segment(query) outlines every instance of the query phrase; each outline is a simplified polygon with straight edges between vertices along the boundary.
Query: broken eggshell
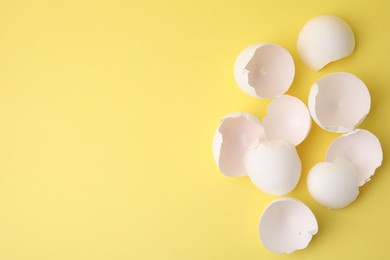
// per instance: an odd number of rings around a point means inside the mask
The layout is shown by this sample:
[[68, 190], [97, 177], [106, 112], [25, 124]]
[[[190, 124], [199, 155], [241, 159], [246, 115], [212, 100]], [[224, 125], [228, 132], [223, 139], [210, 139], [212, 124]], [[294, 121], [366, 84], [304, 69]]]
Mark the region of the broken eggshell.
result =
[[310, 114], [306, 106], [302, 101], [295, 97], [287, 95], [283, 95], [272, 100], [268, 107], [267, 114], [263, 121], [265, 132], [267, 139], [283, 139], [287, 140], [296, 146], [302, 142], [307, 136], [311, 128], [311, 119]]
[[294, 62], [289, 52], [279, 45], [268, 43], [259, 43], [248, 47], [241, 52], [235, 61], [234, 70], [235, 79], [238, 85], [244, 92], [253, 97], [264, 99], [272, 99], [285, 93], [289, 88], [293, 82], [295, 71]]
[[295, 147], [287, 141], [283, 140], [264, 140], [251, 144], [246, 153], [244, 160], [245, 168], [249, 177], [256, 187], [268, 194], [278, 196], [286, 194], [292, 191], [299, 181], [301, 173], [301, 162]]
[[325, 76], [312, 85], [311, 90], [310, 89], [308, 104], [310, 113], [313, 119], [319, 126], [327, 131], [341, 133], [353, 131], [364, 119], [370, 110], [371, 101], [369, 92], [365, 84], [357, 77], [351, 74], [342, 72], [337, 72]]
[[340, 158], [336, 158], [334, 162], [321, 162], [315, 165], [310, 171], [307, 178], [308, 191], [315, 201], [328, 208], [335, 209], [342, 208], [353, 202], [357, 197], [359, 193], [359, 184], [356, 171], [352, 164], [347, 160]]
[[247, 113], [239, 112], [235, 112], [224, 117], [221, 121], [215, 133], [213, 141], [213, 153], [215, 161], [218, 167], [223, 174], [230, 177], [247, 176], [246, 171], [243, 160], [244, 160], [244, 155], [249, 145], [249, 144], [265, 138], [264, 134], [264, 130], [261, 122], [257, 120], [257, 118]]
[[297, 43], [298, 54], [306, 65], [313, 70], [317, 71], [321, 69], [329, 63], [340, 59], [350, 55], [353, 51], [355, 47], [355, 38], [352, 29], [345, 21], [338, 17], [333, 15], [323, 15], [315, 18], [306, 23], [300, 31]]
[[286, 197], [274, 200], [269, 204], [263, 212], [260, 220], [259, 227], [260, 238], [264, 246], [273, 253], [291, 253], [297, 250], [306, 248], [314, 235], [318, 232], [318, 223], [312, 211], [302, 202], [296, 199]]
[[360, 187], [370, 180], [370, 176], [374, 175], [375, 171], [381, 164], [383, 159], [383, 155], [381, 145], [377, 137], [369, 131], [360, 129], [356, 129], [354, 132], [348, 133], [341, 136], [334, 140], [329, 147], [326, 156], [326, 161], [331, 162], [335, 160], [338, 157], [344, 158], [353, 164], [357, 172]]

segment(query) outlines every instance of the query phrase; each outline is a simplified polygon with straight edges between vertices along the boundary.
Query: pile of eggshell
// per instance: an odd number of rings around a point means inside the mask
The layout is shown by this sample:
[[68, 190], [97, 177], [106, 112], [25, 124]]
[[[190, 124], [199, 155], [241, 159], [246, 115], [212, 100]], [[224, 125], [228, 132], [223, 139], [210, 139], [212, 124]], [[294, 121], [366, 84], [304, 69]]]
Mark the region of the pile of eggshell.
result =
[[[272, 99], [262, 122], [254, 116], [243, 112], [231, 113], [222, 119], [214, 136], [213, 145], [214, 158], [221, 172], [228, 177], [248, 176], [257, 188], [270, 195], [281, 196], [290, 192], [296, 187], [301, 175], [301, 161], [295, 147], [307, 137], [311, 128], [311, 117], [323, 129], [331, 132], [344, 133], [330, 144], [324, 162], [317, 163], [310, 171], [307, 178], [307, 188], [313, 199], [323, 206], [333, 209], [343, 208], [355, 200], [359, 193], [359, 187], [368, 182], [375, 171], [382, 163], [382, 151], [380, 143], [376, 136], [366, 130], [356, 129], [370, 111], [370, 94], [365, 84], [356, 76], [343, 72], [337, 72], [324, 76], [312, 85], [308, 100], [308, 109], [302, 101], [295, 97], [284, 94], [292, 84], [295, 72], [294, 61], [288, 51], [279, 45], [268, 43], [263, 43], [249, 46], [240, 53], [235, 63], [234, 74], [238, 86], [249, 95], [261, 99]], [[307, 247], [312, 237], [318, 230], [318, 224], [312, 211], [302, 202], [296, 199], [286, 197], [274, 200], [266, 207], [260, 219], [259, 230], [261, 240], [265, 247], [275, 253], [288, 253]], [[315, 18], [306, 23], [299, 33], [297, 45], [299, 55], [305, 64], [317, 72], [329, 63], [350, 55], [355, 47], [355, 37], [350, 27], [344, 20], [332, 15], [324, 15]]]

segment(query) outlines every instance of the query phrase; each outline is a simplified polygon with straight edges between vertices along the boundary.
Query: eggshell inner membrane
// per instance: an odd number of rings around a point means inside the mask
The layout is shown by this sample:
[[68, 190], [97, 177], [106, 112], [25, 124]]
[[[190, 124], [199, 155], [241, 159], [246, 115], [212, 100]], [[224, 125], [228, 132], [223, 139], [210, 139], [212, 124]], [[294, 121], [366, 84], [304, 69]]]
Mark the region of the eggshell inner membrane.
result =
[[268, 194], [275, 195], [277, 196], [286, 194], [292, 191], [298, 183], [301, 173], [301, 161], [294, 146], [288, 142], [283, 140], [276, 140], [270, 141], [266, 140], [259, 142], [256, 146], [248, 148], [245, 158], [245, 166], [247, 173], [251, 180], [259, 189]]
[[338, 156], [351, 162], [356, 169], [360, 187], [370, 180], [370, 177], [374, 174], [376, 169], [382, 164], [383, 156], [381, 145], [377, 137], [370, 132], [365, 130], [358, 129], [353, 132], [341, 136], [332, 142], [328, 149], [326, 157], [326, 161], [330, 162], [334, 161]]
[[263, 244], [269, 251], [276, 253], [292, 253], [293, 251], [306, 248], [314, 235], [318, 232], [318, 226], [317, 221], [313, 213], [305, 204], [298, 200], [290, 198], [283, 198], [275, 200], [269, 204], [262, 214], [259, 226], [260, 237]]
[[351, 54], [355, 47], [355, 38], [352, 29], [345, 21], [338, 17], [331, 15], [322, 15], [311, 20], [304, 25], [299, 34], [297, 43], [298, 53], [305, 64], [313, 70], [318, 71], [331, 62], [345, 57]]
[[283, 139], [287, 140], [296, 146], [302, 142], [307, 136], [311, 128], [311, 119], [310, 114], [305, 104], [297, 98], [288, 95], [284, 95], [274, 99], [270, 104], [269, 103], [267, 114], [263, 121], [264, 122], [265, 134], [268, 139]]
[[315, 200], [323, 206], [334, 209], [342, 208], [348, 205], [356, 199], [359, 193], [359, 188], [357, 174], [352, 164], [347, 160], [340, 158], [336, 158], [334, 162], [321, 162], [315, 165], [309, 172], [307, 182], [309, 192], [313, 198]]
[[262, 124], [254, 116], [244, 113], [233, 113], [223, 118], [215, 134], [213, 142], [213, 148], [214, 158], [221, 172], [226, 175], [231, 177], [246, 176], [246, 170], [243, 162], [245, 153], [249, 145], [265, 138]]
[[369, 112], [371, 103], [369, 91], [363, 82], [355, 76], [349, 73], [337, 72], [328, 75], [322, 78], [312, 86], [309, 96], [309, 110], [314, 120], [319, 126], [328, 131], [341, 133], [353, 131], [364, 119]]
[[255, 44], [243, 50], [236, 60], [234, 72], [236, 81], [241, 89], [248, 94], [254, 97], [266, 99], [271, 99], [284, 93], [289, 89], [293, 81], [295, 71], [294, 62], [289, 52], [281, 46], [274, 44]]

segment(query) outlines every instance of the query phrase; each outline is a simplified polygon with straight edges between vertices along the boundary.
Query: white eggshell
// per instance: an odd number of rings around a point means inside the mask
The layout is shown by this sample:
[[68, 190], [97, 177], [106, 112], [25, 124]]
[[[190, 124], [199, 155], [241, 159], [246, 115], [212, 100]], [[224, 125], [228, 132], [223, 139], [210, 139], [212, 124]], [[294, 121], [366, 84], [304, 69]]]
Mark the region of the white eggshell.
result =
[[353, 131], [364, 119], [370, 110], [371, 101], [369, 92], [365, 84], [357, 77], [351, 74], [342, 72], [337, 72], [325, 76], [315, 83], [313, 85], [310, 90], [308, 104], [310, 113], [312, 116], [314, 121], [322, 128], [328, 131], [341, 133]]
[[359, 185], [356, 171], [350, 162], [341, 158], [336, 158], [335, 162], [321, 162], [315, 165], [309, 172], [307, 182], [308, 190], [312, 197], [320, 204], [326, 207], [334, 209], [342, 208], [348, 205], [356, 199], [359, 193]]
[[375, 171], [381, 164], [383, 159], [383, 155], [381, 145], [377, 137], [367, 130], [356, 129], [354, 132], [342, 135], [332, 142], [328, 149], [326, 156], [326, 161], [330, 162], [334, 161], [338, 156], [351, 162], [356, 169], [360, 187], [364, 184], [369, 181], [371, 176], [374, 175]]
[[277, 199], [270, 203], [263, 212], [260, 220], [259, 227], [260, 238], [264, 246], [273, 253], [291, 253], [297, 250], [306, 248], [314, 235], [318, 232], [318, 226], [316, 218], [310, 209], [302, 202], [296, 199], [290, 198], [280, 198], [282, 199]]
[[329, 63], [345, 57], [351, 54], [355, 47], [355, 38], [351, 27], [343, 20], [337, 16], [329, 15], [322, 15], [311, 20], [304, 25], [299, 34], [297, 44], [298, 52], [302, 60], [308, 67], [316, 71], [321, 69]]
[[247, 173], [251, 180], [259, 189], [268, 194], [277, 196], [286, 194], [292, 191], [298, 183], [301, 173], [301, 162], [295, 147], [287, 141], [281, 140], [264, 140], [266, 141], [261, 141], [249, 148], [246, 153], [244, 161]]
[[287, 140], [296, 146], [302, 142], [307, 136], [311, 128], [311, 119], [310, 114], [306, 106], [302, 101], [295, 97], [287, 95], [283, 95], [276, 98], [268, 105], [267, 115], [263, 120], [265, 132], [267, 139], [282, 139]]
[[249, 145], [265, 138], [262, 123], [253, 116], [249, 114], [240, 112], [235, 112], [224, 117], [221, 121], [215, 133], [213, 141], [213, 153], [215, 161], [221, 172], [225, 175], [230, 177], [247, 176], [243, 161], [245, 153]]
[[295, 71], [294, 62], [289, 52], [279, 45], [267, 43], [251, 45], [242, 51], [237, 58], [234, 67], [234, 73], [235, 79], [238, 85], [244, 92], [253, 97], [265, 99], [271, 99], [283, 94], [287, 91], [293, 82]]

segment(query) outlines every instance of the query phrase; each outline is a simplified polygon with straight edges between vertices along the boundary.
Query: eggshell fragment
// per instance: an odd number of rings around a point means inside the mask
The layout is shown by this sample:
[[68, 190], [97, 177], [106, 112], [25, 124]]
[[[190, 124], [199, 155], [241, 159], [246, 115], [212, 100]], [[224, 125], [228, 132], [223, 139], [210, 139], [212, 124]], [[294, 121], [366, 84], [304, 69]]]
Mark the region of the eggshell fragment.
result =
[[293, 82], [295, 70], [294, 62], [289, 52], [279, 45], [267, 43], [260, 43], [248, 47], [241, 52], [237, 58], [234, 67], [234, 73], [235, 79], [238, 85], [244, 92], [253, 97], [265, 99], [271, 99], [283, 94], [287, 91]]
[[224, 117], [221, 121], [215, 133], [213, 141], [213, 153], [215, 161], [222, 173], [227, 176], [231, 177], [246, 176], [246, 172], [243, 160], [244, 160], [244, 155], [248, 147], [252, 143], [265, 138], [262, 123], [253, 116], [249, 114], [240, 112], [235, 112]]
[[272, 100], [268, 107], [267, 115], [263, 120], [265, 132], [267, 139], [283, 139], [287, 140], [296, 146], [302, 142], [307, 136], [311, 128], [311, 119], [310, 114], [306, 106], [302, 101], [295, 97], [287, 95], [283, 95]]
[[350, 55], [353, 51], [355, 47], [355, 38], [351, 27], [343, 20], [337, 16], [329, 15], [322, 15], [311, 20], [304, 25], [299, 34], [297, 44], [298, 52], [301, 58], [306, 65], [313, 70], [317, 71], [321, 69], [329, 63]]
[[271, 195], [283, 195], [292, 191], [298, 183], [301, 173], [301, 161], [294, 146], [287, 141], [283, 140], [267, 140], [259, 142], [255, 145], [248, 148], [244, 161], [247, 173], [254, 185], [264, 192]]
[[312, 116], [314, 121], [322, 128], [328, 131], [341, 133], [353, 131], [364, 119], [370, 110], [371, 101], [369, 92], [365, 84], [358, 78], [352, 74], [341, 72], [337, 72], [328, 75], [322, 78], [311, 87], [308, 103], [310, 113]]
[[328, 149], [326, 156], [326, 161], [331, 162], [335, 160], [338, 157], [344, 158], [353, 164], [356, 169], [360, 187], [364, 184], [369, 181], [371, 176], [374, 175], [375, 171], [381, 164], [383, 159], [383, 155], [381, 145], [377, 137], [367, 130], [358, 129], [353, 132], [342, 135], [332, 142]]
[[273, 253], [291, 253], [297, 250], [306, 248], [314, 235], [318, 232], [318, 226], [316, 218], [310, 209], [302, 202], [296, 199], [286, 197], [274, 200], [264, 210], [260, 220], [259, 227], [260, 238], [264, 246]]
[[320, 204], [326, 207], [334, 209], [342, 208], [353, 202], [357, 197], [359, 193], [359, 184], [356, 171], [352, 164], [347, 160], [340, 158], [336, 158], [334, 162], [321, 162], [315, 165], [309, 172], [307, 182], [309, 192], [313, 198], [315, 200]]

